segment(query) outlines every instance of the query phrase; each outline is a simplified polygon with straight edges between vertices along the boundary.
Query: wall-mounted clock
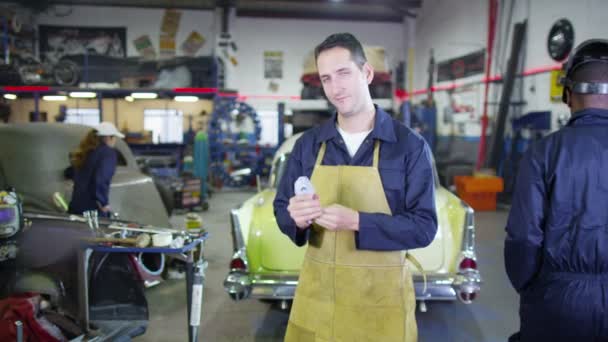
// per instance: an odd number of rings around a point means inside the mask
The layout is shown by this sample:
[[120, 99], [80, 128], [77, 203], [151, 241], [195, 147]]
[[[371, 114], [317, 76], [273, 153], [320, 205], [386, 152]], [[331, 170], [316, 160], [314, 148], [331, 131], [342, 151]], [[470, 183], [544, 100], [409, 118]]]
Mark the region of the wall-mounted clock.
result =
[[547, 43], [548, 53], [553, 60], [560, 62], [567, 58], [573, 47], [574, 41], [574, 30], [572, 24], [568, 19], [562, 18], [555, 22], [550, 31], [548, 36]]

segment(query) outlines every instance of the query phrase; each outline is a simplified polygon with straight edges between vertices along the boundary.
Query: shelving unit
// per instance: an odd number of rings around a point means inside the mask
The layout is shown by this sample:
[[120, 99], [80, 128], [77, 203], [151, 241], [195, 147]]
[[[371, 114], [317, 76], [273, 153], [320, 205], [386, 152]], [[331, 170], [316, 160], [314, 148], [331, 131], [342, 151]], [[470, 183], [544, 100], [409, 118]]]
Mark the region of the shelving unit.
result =
[[[11, 61], [11, 55], [17, 52], [28, 54], [34, 56], [36, 52], [37, 32], [32, 28], [23, 25], [19, 33], [11, 29], [8, 18], [0, 15], [0, 27], [2, 30], [2, 64], [8, 65]], [[30, 46], [24, 50], [19, 50], [16, 46], [16, 40], [22, 40], [29, 41]]]
[[[293, 126], [293, 132], [294, 134], [310, 128], [330, 118], [333, 114], [334, 110], [330, 103], [324, 99], [317, 99], [313, 100], [291, 100], [279, 103], [279, 144], [283, 141], [284, 135], [282, 131], [283, 127], [282, 123], [286, 121], [290, 122]], [[393, 107], [394, 103], [392, 99], [373, 99], [373, 102], [383, 109], [389, 112], [395, 112], [397, 109]], [[285, 112], [291, 111], [291, 116], [287, 120]]]

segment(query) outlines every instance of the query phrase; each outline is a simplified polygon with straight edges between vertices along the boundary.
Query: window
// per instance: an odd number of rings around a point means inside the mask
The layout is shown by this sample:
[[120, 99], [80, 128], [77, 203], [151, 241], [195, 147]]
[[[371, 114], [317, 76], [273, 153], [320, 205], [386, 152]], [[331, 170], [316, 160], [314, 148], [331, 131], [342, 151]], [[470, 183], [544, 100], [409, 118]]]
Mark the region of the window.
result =
[[144, 130], [151, 131], [153, 136], [153, 143], [183, 143], [183, 111], [172, 109], [144, 109]]
[[[278, 114], [276, 110], [258, 110], [257, 112], [261, 128], [261, 136], [259, 141], [260, 145], [277, 145], [278, 141]], [[291, 136], [290, 124], [285, 124], [284, 131], [285, 137]], [[291, 111], [287, 109], [285, 115], [291, 115]]]
[[98, 108], [68, 108], [66, 111], [66, 116], [65, 123], [81, 124], [91, 126], [96, 126], [100, 124], [100, 112]]

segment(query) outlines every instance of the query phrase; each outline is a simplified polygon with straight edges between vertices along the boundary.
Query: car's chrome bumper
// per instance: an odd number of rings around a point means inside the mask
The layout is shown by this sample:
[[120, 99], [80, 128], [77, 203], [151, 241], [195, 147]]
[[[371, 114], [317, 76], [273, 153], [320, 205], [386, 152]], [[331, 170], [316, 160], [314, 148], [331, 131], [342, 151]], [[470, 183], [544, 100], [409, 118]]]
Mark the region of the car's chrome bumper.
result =
[[414, 275], [413, 279], [416, 292], [416, 299], [428, 301], [452, 301], [458, 299], [467, 304], [472, 302], [480, 291], [482, 282], [479, 271], [475, 270], [466, 270], [468, 271], [456, 274], [427, 275], [426, 293], [424, 291], [424, 283], [422, 275]]
[[[277, 276], [260, 276], [252, 277], [247, 273], [239, 271], [231, 271], [227, 276], [224, 282], [224, 287], [227, 293], [235, 300], [239, 300], [248, 298], [285, 300], [293, 299], [298, 282], [297, 277]], [[457, 274], [435, 275], [431, 275], [427, 276], [427, 285], [426, 292], [423, 292], [424, 288], [423, 276], [415, 275], [413, 277], [417, 300], [432, 301], [452, 301], [460, 298], [464, 303], [469, 303], [473, 300], [465, 300], [461, 294], [469, 294], [474, 293], [475, 295], [479, 292], [482, 281], [478, 271], [474, 270], [469, 270], [466, 272]]]
[[286, 300], [293, 299], [298, 282], [298, 276], [262, 276], [250, 277], [247, 273], [239, 271], [231, 271], [226, 278], [224, 282], [224, 289], [234, 300], [239, 300], [248, 298]]

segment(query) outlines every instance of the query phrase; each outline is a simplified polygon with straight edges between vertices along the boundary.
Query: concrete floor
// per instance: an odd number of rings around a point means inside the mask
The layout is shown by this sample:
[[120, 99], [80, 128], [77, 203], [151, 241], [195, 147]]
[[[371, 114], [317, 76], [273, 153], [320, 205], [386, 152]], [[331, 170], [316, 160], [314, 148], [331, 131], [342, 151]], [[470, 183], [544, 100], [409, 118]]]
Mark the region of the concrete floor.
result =
[[[504, 210], [496, 212], [480, 212], [476, 214], [478, 263], [484, 280], [480, 296], [472, 305], [457, 303], [427, 303], [428, 313], [417, 313], [419, 341], [467, 341], [506, 341], [509, 335], [518, 329], [518, 297], [510, 286], [504, 268], [503, 255], [504, 227], [508, 213]], [[232, 253], [228, 216], [228, 211], [253, 194], [251, 192], [217, 192], [210, 200], [210, 211], [203, 214], [204, 225], [211, 234], [205, 253], [209, 263], [204, 293], [203, 316], [199, 341], [235, 342], [240, 341], [282, 341], [286, 327], [289, 313], [270, 303], [251, 300], [235, 303], [224, 293], [222, 285]], [[135, 341], [187, 341], [185, 284], [184, 280], [171, 280], [147, 290], [150, 313], [150, 325], [147, 333]], [[174, 217], [173, 222], [180, 222], [184, 217]]]

